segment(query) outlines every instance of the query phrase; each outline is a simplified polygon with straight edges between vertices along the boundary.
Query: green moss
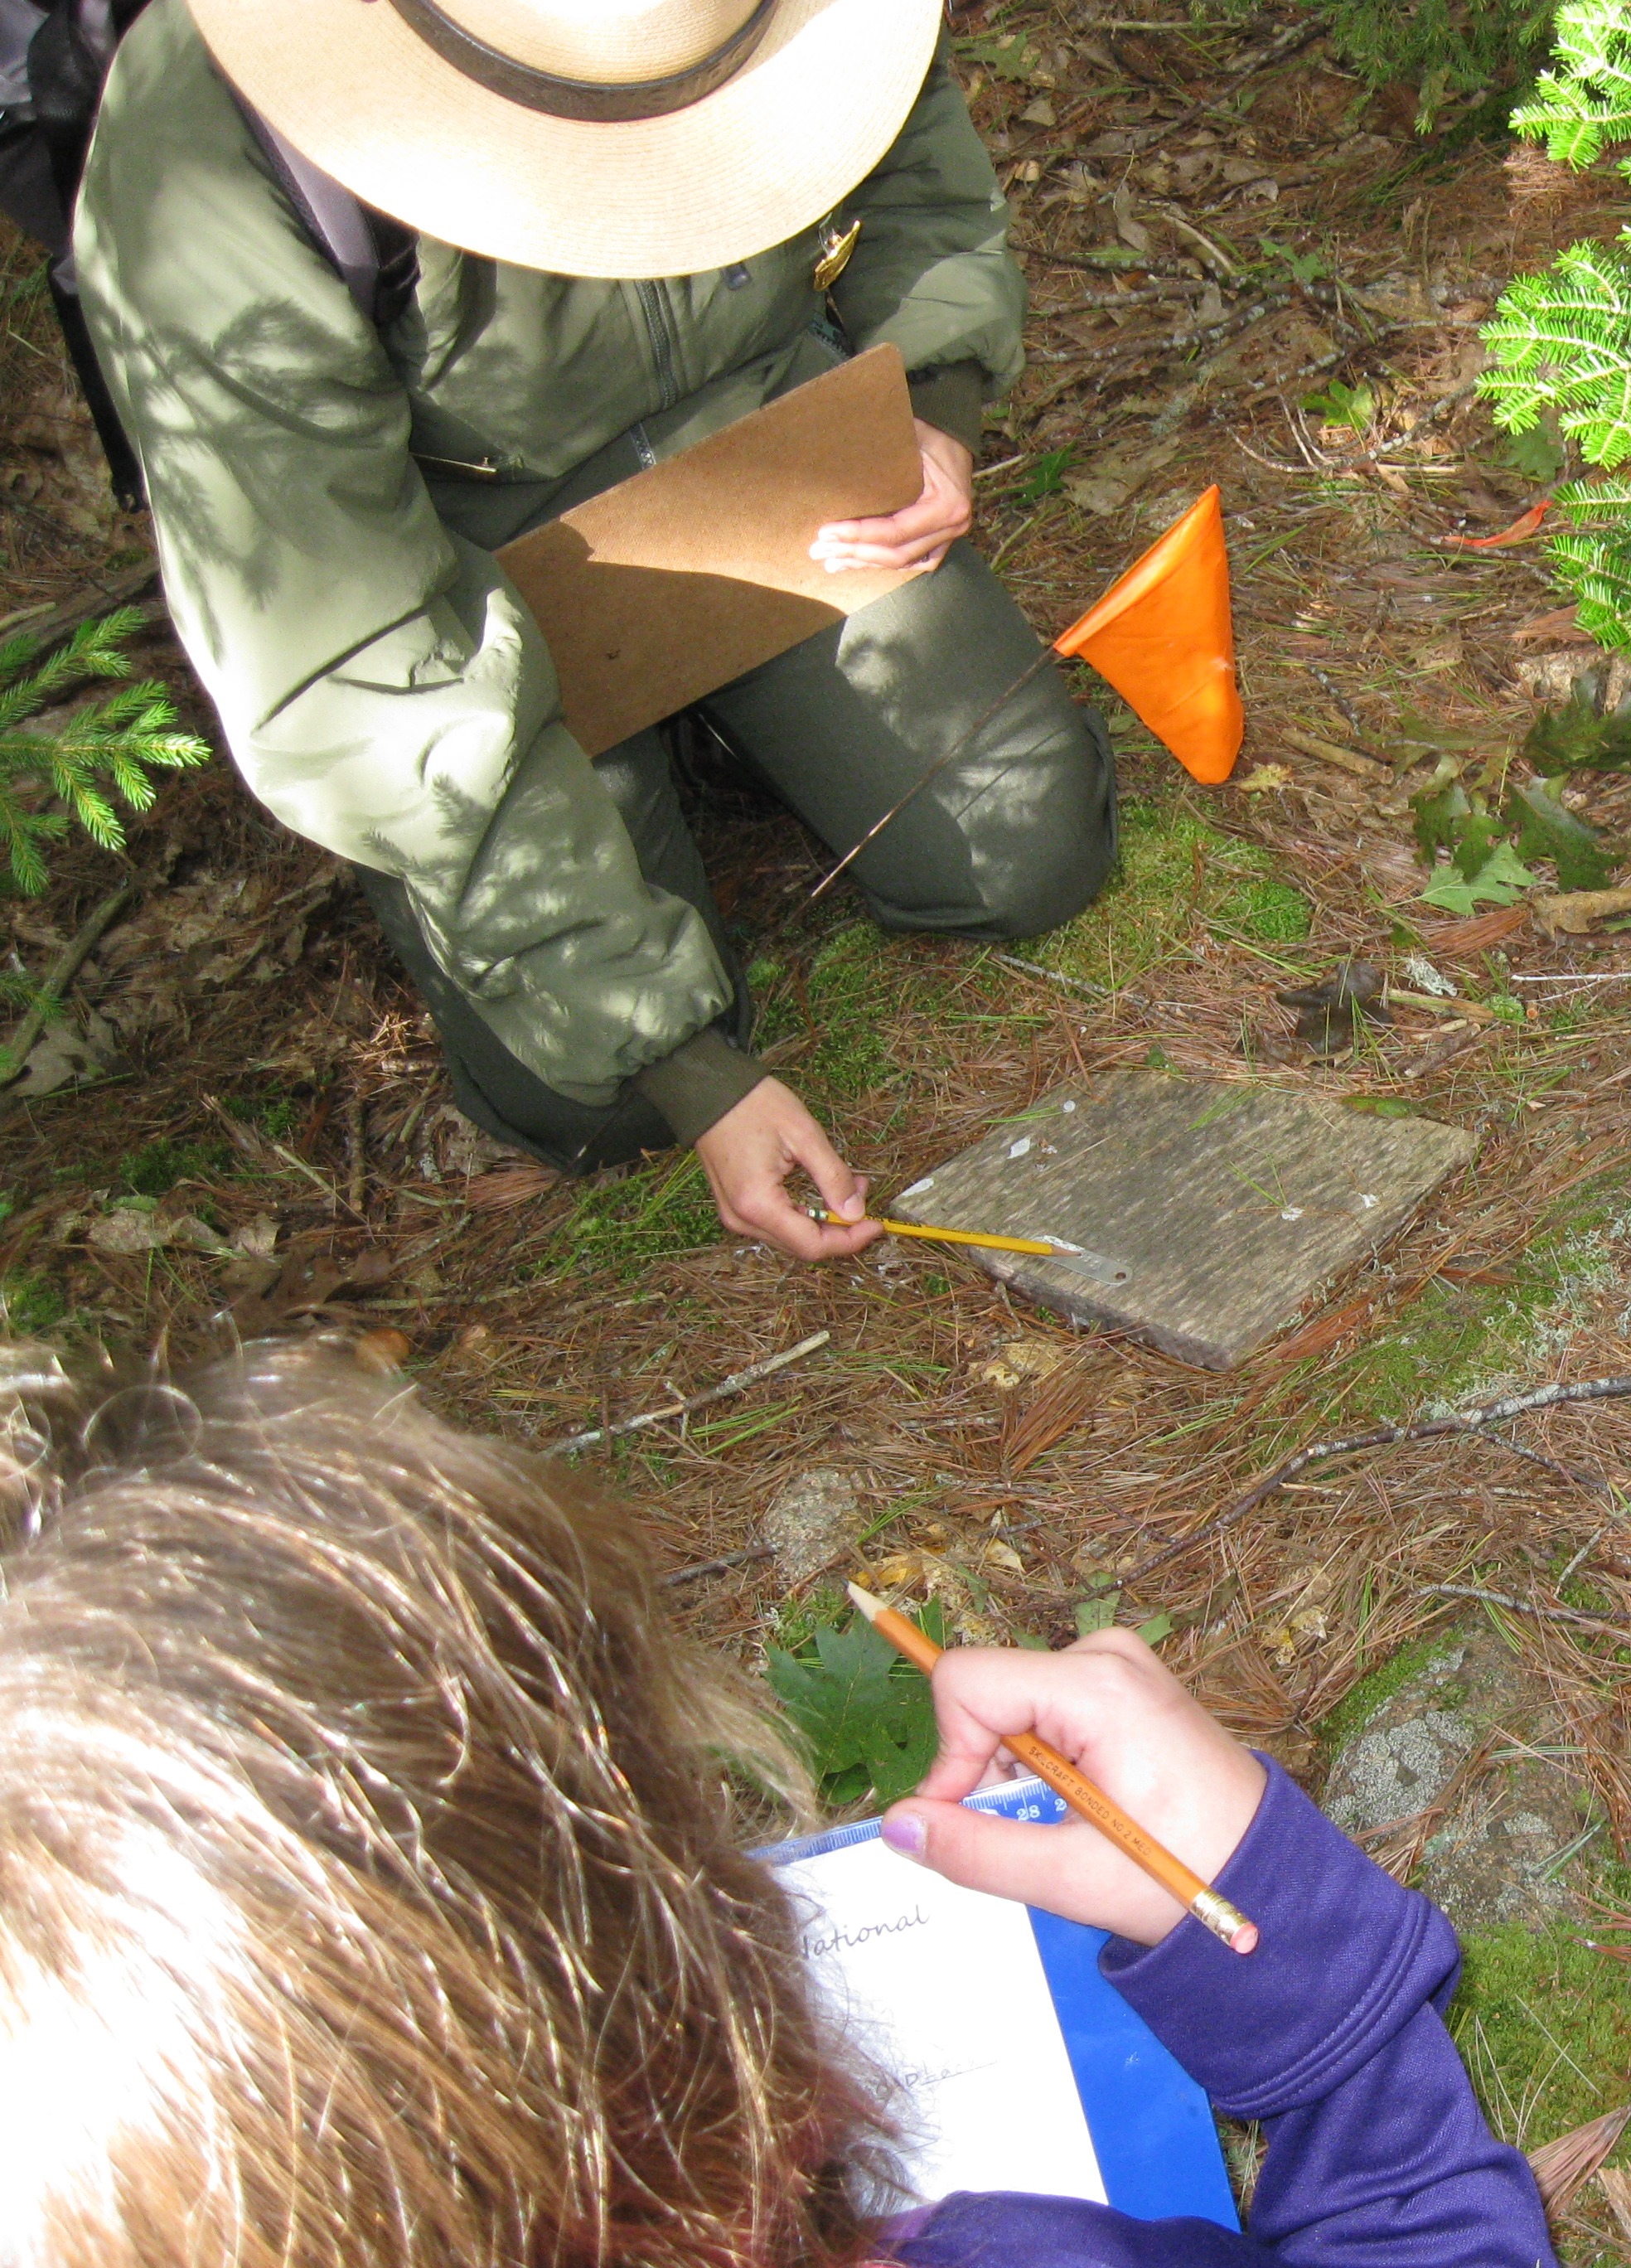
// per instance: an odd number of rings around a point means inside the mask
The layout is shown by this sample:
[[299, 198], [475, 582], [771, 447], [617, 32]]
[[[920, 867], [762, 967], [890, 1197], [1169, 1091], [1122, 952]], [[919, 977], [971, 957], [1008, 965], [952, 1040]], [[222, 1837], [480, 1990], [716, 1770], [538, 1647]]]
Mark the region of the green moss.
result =
[[166, 1195], [180, 1181], [219, 1173], [230, 1167], [234, 1153], [225, 1142], [175, 1142], [162, 1138], [118, 1160], [117, 1172], [122, 1186], [133, 1193], [158, 1197]]
[[1130, 799], [1122, 805], [1120, 858], [1116, 872], [1099, 896], [1077, 919], [1033, 949], [1038, 960], [1093, 983], [1107, 985], [1125, 981], [1173, 954], [1187, 951], [1197, 931], [1263, 943], [1299, 943], [1308, 936], [1312, 916], [1306, 898], [1277, 878], [1273, 853], [1223, 834], [1190, 807], [1180, 789], [1171, 796]]
[[1300, 943], [1307, 939], [1312, 924], [1311, 905], [1300, 891], [1270, 878], [1245, 881], [1227, 892], [1215, 910], [1214, 923], [1232, 927], [1261, 942]]
[[1395, 1319], [1396, 1329], [1362, 1349], [1341, 1366], [1349, 1384], [1344, 1408], [1353, 1417], [1393, 1423], [1416, 1412], [1422, 1403], [1424, 1382], [1434, 1400], [1458, 1405], [1478, 1380], [1510, 1367], [1526, 1322], [1544, 1297], [1539, 1286], [1532, 1283], [1510, 1289], [1433, 1282], [1424, 1286]]
[[1401, 1647], [1352, 1688], [1342, 1700], [1319, 1723], [1317, 1731], [1327, 1759], [1348, 1742], [1378, 1708], [1445, 1651], [1451, 1641], [1441, 1633]]
[[799, 1093], [818, 1111], [855, 1102], [884, 1083], [893, 1069], [885, 1035], [887, 1025], [905, 1012], [921, 1012], [930, 1005], [930, 990], [908, 947], [885, 937], [870, 922], [846, 924], [821, 944], [802, 972], [774, 961], [760, 961], [751, 972], [761, 1013], [754, 1044], [763, 1049], [788, 1039], [814, 1037], [797, 1057], [796, 1079]]
[[788, 1602], [775, 1610], [770, 1640], [786, 1652], [795, 1652], [807, 1645], [817, 1628], [837, 1628], [850, 1619], [852, 1607], [842, 1589], [819, 1584], [797, 1601]]
[[46, 1333], [60, 1323], [65, 1312], [65, 1303], [55, 1287], [36, 1272], [15, 1269], [0, 1275], [0, 1318], [8, 1332], [25, 1336]]
[[870, 924], [859, 923], [841, 931], [820, 948], [811, 963], [804, 988], [819, 1038], [806, 1063], [806, 1081], [826, 1097], [855, 1101], [878, 1086], [890, 1071], [890, 1060], [879, 1024], [898, 1004], [900, 975], [879, 932]]
[[1631, 1214], [1625, 1210], [1624, 1166], [1614, 1165], [1585, 1189], [1571, 1193], [1567, 1211], [1540, 1223], [1526, 1250], [1505, 1264], [1512, 1280], [1492, 1285], [1430, 1281], [1399, 1312], [1389, 1332], [1322, 1372], [1322, 1392], [1341, 1403], [1346, 1418], [1397, 1420], [1422, 1409], [1427, 1381], [1433, 1403], [1453, 1408], [1539, 1375], [1598, 1305], [1602, 1292], [1613, 1290], [1631, 1271]]
[[224, 1097], [224, 1107], [239, 1120], [253, 1126], [269, 1140], [286, 1142], [295, 1134], [309, 1106], [284, 1091], [275, 1088], [257, 1095], [239, 1094]]
[[607, 1269], [623, 1277], [635, 1277], [649, 1263], [718, 1241], [723, 1233], [702, 1166], [693, 1153], [678, 1158], [669, 1156], [618, 1179], [587, 1189], [551, 1242], [537, 1272], [547, 1278], [581, 1270]]
[[[1631, 2001], [1623, 1965], [1583, 1944], [1576, 1926], [1559, 1922], [1538, 1934], [1513, 1924], [1464, 1940], [1465, 1970], [1448, 2021], [1492, 2126], [1503, 2139], [1532, 2149], [1605, 2112], [1625, 2099], [1627, 2070], [1631, 2065]], [[1627, 2136], [1609, 2162], [1631, 2160], [1631, 2136]]]

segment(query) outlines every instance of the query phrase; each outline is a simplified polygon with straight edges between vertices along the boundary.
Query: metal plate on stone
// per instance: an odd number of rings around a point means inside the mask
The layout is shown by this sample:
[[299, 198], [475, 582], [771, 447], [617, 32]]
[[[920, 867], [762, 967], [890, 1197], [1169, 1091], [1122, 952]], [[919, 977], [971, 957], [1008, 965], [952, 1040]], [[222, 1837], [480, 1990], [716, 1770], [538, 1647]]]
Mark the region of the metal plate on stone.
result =
[[970, 1249], [969, 1256], [1017, 1292], [1081, 1323], [1124, 1330], [1190, 1364], [1228, 1370], [1296, 1323], [1311, 1300], [1393, 1234], [1445, 1175], [1471, 1160], [1477, 1145], [1466, 1131], [1422, 1117], [1383, 1118], [1334, 1101], [1248, 1083], [1183, 1080], [1157, 1072], [1119, 1072], [1059, 1088], [894, 1199], [889, 1209], [905, 1219], [1005, 1234], [1059, 1239], [1081, 1249], [1056, 1260]]

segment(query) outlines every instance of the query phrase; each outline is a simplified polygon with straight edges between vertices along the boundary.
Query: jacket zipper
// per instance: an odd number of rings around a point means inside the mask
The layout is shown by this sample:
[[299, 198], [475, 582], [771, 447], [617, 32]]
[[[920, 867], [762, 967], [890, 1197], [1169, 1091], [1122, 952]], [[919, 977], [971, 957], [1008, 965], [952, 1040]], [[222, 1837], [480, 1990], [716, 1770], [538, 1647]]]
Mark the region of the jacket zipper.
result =
[[653, 281], [639, 280], [635, 285], [645, 320], [652, 348], [661, 393], [661, 409], [673, 408], [680, 398], [675, 367], [673, 342], [661, 287]]

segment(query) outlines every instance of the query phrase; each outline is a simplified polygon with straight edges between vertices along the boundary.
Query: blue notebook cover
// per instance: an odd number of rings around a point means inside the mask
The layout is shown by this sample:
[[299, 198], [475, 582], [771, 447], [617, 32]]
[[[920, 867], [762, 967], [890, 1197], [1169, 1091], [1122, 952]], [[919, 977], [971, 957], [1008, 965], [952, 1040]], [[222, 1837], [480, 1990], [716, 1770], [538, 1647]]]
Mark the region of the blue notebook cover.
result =
[[[1097, 1960], [1106, 1933], [1033, 1909], [1025, 1909], [1106, 2196], [1112, 2205], [1138, 2219], [1197, 2216], [1232, 2230], [1239, 2226], [1208, 2098], [1119, 1993], [1100, 1976]], [[1026, 1778], [969, 1797], [969, 1807], [1009, 1817], [1050, 1822], [1069, 1816], [1068, 1807], [1040, 1780]], [[773, 1866], [801, 1865], [878, 1839], [878, 1822], [871, 1819], [769, 1847], [756, 1854]], [[1034, 2178], [984, 2184], [1041, 2190]], [[1003, 1978], [995, 1973], [981, 1988], [1000, 1994]], [[819, 1952], [832, 1957], [836, 1938], [819, 1941]], [[903, 1885], [910, 1882], [909, 1861], [900, 1860]], [[906, 1915], [881, 1930], [909, 1926]]]

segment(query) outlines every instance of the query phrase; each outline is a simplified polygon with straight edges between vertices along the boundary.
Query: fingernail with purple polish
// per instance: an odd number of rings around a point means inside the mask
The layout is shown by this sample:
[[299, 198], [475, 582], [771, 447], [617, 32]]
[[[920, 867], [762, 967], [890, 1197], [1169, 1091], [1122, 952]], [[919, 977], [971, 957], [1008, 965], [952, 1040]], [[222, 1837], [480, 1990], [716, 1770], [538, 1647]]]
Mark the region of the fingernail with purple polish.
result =
[[881, 1822], [880, 1832], [882, 1839], [893, 1851], [914, 1860], [921, 1861], [925, 1858], [927, 1839], [926, 1823], [915, 1814], [887, 1815]]

